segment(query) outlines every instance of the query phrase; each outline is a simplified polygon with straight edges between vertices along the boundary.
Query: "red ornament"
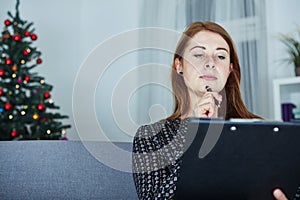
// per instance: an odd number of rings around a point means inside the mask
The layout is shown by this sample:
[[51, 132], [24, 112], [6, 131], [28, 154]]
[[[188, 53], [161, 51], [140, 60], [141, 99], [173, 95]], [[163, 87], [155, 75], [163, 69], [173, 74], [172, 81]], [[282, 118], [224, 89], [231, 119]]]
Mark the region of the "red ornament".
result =
[[4, 93], [3, 89], [1, 87], [0, 89], [0, 95], [1, 97]]
[[44, 111], [46, 107], [45, 106], [44, 104], [40, 103], [37, 105], [37, 109], [40, 111]]
[[41, 64], [42, 63], [42, 59], [40, 58], [39, 58], [36, 60], [37, 64]]
[[46, 122], [47, 120], [48, 119], [44, 117], [40, 119], [40, 122]]
[[31, 34], [31, 39], [33, 40], [37, 40], [37, 35], [35, 34]]
[[28, 82], [29, 80], [30, 82], [31, 77], [28, 75], [26, 75], [24, 79], [24, 80]]
[[7, 26], [11, 25], [12, 22], [10, 20], [6, 19], [4, 22], [5, 26]]
[[24, 49], [23, 54], [23, 55], [27, 56], [28, 54], [29, 56], [30, 50], [28, 52], [28, 49]]
[[19, 34], [15, 34], [13, 37], [14, 41], [18, 42], [21, 41], [21, 36]]
[[11, 137], [15, 137], [19, 134], [18, 133], [16, 130], [12, 130], [11, 135]]
[[28, 37], [32, 34], [28, 31], [25, 31], [24, 34], [27, 38]]
[[8, 111], [12, 109], [12, 104], [8, 102], [4, 104], [4, 108], [7, 112]]
[[49, 92], [45, 92], [44, 94], [44, 98], [47, 99], [51, 97], [50, 93]]
[[10, 58], [6, 58], [5, 61], [6, 66], [7, 65], [11, 65], [13, 62]]
[[4, 76], [5, 75], [5, 71], [2, 69], [0, 69], [0, 77]]

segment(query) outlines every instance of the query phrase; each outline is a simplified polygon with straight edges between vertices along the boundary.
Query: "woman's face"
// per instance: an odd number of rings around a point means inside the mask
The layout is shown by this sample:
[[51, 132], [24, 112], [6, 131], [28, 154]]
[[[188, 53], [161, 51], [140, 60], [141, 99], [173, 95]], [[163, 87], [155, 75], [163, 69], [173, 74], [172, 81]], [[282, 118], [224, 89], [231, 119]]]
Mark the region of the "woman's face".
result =
[[186, 84], [190, 92], [196, 93], [203, 93], [207, 91], [207, 87], [211, 88], [212, 91], [216, 92], [220, 92], [224, 87], [226, 83], [228, 77], [232, 69], [232, 65], [230, 62], [230, 52], [229, 47], [225, 40], [218, 34], [210, 31], [200, 31], [189, 41], [183, 55], [182, 63], [180, 63], [178, 59], [175, 61], [177, 72], [183, 72], [183, 77]]

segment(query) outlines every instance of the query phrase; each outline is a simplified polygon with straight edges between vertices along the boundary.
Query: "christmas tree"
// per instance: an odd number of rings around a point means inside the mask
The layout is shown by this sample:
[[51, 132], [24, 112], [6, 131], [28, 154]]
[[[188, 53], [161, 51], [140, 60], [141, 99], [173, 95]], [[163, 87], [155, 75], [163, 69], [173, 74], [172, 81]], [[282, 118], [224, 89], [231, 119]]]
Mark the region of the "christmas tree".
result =
[[41, 53], [33, 44], [37, 39], [37, 35], [33, 32], [36, 30], [32, 28], [33, 23], [22, 20], [19, 15], [19, 0], [17, 0], [16, 7], [16, 13], [14, 17], [9, 11], [8, 14], [9, 18], [4, 21], [5, 25], [0, 40], [0, 140], [24, 140], [47, 139], [66, 139], [66, 130], [71, 125], [64, 125], [60, 120], [69, 117], [53, 111], [60, 108], [54, 104], [51, 98], [51, 91], [53, 86], [45, 82], [45, 79], [31, 70], [42, 64]]

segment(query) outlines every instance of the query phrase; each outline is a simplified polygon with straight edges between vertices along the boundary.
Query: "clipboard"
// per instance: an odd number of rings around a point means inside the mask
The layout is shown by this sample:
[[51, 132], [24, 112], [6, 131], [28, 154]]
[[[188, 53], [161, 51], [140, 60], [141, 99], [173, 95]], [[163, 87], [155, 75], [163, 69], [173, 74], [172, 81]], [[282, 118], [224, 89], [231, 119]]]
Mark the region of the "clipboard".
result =
[[184, 152], [181, 158], [181, 165], [178, 179], [176, 185], [175, 199], [191, 199], [212, 200], [219, 199], [242, 200], [274, 200], [272, 192], [276, 188], [282, 189], [288, 198], [292, 200], [300, 184], [300, 123], [282, 122], [274, 122], [257, 120], [237, 120], [227, 121], [219, 119], [211, 119], [191, 118], [188, 123], [188, 130], [185, 136], [186, 139]]

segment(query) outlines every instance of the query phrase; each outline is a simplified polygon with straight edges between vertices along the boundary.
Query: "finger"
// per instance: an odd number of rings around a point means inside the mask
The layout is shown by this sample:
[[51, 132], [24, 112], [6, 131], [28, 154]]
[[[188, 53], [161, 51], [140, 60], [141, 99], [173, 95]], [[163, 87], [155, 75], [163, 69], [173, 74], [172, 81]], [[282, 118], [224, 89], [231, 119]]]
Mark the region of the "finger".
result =
[[273, 192], [273, 194], [276, 200], [288, 200], [284, 193], [279, 189], [275, 189]]
[[219, 103], [219, 106], [222, 102], [222, 95], [218, 94], [220, 93], [212, 92], [212, 94], [215, 100], [216, 99]]
[[203, 95], [205, 96], [210, 96], [214, 99], [214, 103], [218, 106], [222, 103], [222, 95], [218, 94], [220, 93], [214, 92], [208, 92]]
[[197, 117], [203, 117], [205, 118], [210, 116], [212, 111], [211, 103], [207, 102], [205, 102], [201, 104], [195, 106], [194, 112], [194, 116]]
[[217, 106], [216, 101], [212, 94], [207, 94], [205, 98], [204, 99], [205, 101], [206, 102], [201, 105], [198, 105], [204, 108], [205, 109], [204, 114], [205, 112], [206, 117], [210, 117], [214, 116], [216, 108], [217, 109], [218, 109]]
[[194, 113], [195, 117], [211, 117], [215, 114], [215, 110], [217, 109], [215, 102], [215, 98], [213, 96], [210, 92], [206, 92], [201, 98], [199, 98], [197, 103], [194, 108]]
[[203, 101], [208, 102], [209, 102], [213, 104], [215, 101], [215, 100], [214, 96], [212, 92], [208, 92], [204, 94], [201, 100], [201, 101], [205, 102]]
[[214, 113], [214, 106], [212, 102], [207, 102], [207, 103], [200, 105], [199, 106], [199, 107], [201, 111], [202, 116], [205, 117], [211, 117]]

